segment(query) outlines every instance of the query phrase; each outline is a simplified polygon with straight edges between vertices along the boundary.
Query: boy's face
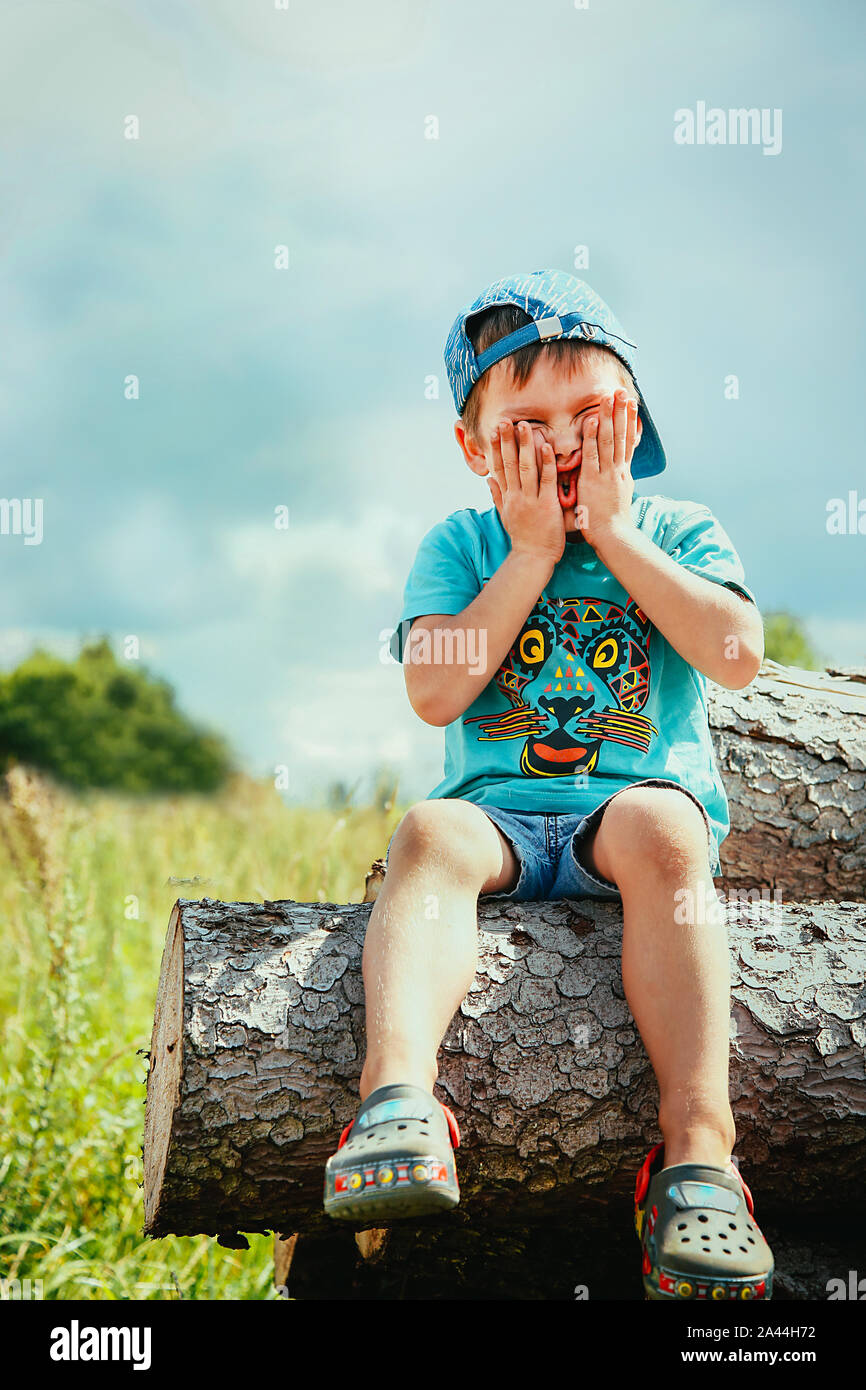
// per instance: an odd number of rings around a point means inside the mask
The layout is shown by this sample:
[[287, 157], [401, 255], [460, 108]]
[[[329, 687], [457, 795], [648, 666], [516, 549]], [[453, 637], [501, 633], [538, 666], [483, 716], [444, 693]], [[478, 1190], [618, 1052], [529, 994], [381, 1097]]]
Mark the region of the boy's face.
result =
[[[541, 446], [545, 441], [553, 446], [557, 470], [558, 496], [563, 509], [566, 532], [575, 531], [576, 481], [581, 462], [583, 421], [597, 410], [604, 397], [624, 389], [624, 380], [611, 356], [599, 353], [585, 359], [558, 362], [541, 352], [525, 385], [519, 388], [513, 380], [507, 358], [487, 370], [480, 411], [477, 440], [467, 434], [461, 420], [454, 423], [455, 435], [471, 470], [483, 478], [492, 472], [491, 432], [504, 419], [514, 423], [525, 420], [531, 427], [536, 450], [536, 463], [540, 470]], [[642, 424], [638, 418], [637, 443], [641, 438]], [[636, 398], [634, 387], [627, 389], [628, 398]]]

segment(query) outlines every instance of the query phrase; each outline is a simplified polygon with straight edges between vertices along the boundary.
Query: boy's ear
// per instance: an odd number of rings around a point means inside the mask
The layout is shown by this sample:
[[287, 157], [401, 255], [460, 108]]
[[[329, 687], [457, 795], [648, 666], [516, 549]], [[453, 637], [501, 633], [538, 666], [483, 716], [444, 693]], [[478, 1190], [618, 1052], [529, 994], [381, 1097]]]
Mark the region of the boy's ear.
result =
[[454, 433], [458, 444], [470, 469], [479, 476], [485, 476], [490, 471], [483, 451], [477, 442], [467, 432], [462, 420], [458, 418], [454, 425]]

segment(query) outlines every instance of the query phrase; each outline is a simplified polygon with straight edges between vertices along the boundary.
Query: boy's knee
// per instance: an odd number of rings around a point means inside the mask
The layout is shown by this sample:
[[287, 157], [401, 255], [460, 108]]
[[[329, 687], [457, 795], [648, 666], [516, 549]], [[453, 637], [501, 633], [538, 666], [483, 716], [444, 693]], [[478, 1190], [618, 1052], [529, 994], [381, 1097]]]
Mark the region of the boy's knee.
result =
[[706, 857], [708, 849], [707, 827], [701, 810], [690, 797], [672, 788], [635, 788], [618, 794], [606, 810], [602, 819], [608, 855], [622, 866], [651, 867], [663, 871], [670, 868], [678, 871]]
[[472, 880], [479, 878], [484, 881], [490, 872], [485, 860], [490, 858], [490, 835], [485, 836], [487, 817], [472, 803], [446, 799], [431, 799], [414, 803], [403, 816], [392, 837], [389, 862], [396, 852], [414, 862], [434, 862], [450, 873]]

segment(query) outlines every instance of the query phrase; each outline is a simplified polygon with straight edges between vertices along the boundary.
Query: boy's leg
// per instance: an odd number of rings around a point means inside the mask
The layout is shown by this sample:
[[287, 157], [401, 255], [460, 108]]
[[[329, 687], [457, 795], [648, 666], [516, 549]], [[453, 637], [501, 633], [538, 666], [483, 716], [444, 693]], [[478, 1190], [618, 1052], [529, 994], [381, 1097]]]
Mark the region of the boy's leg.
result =
[[408, 1083], [432, 1091], [438, 1076], [437, 1054], [442, 1038], [474, 979], [477, 968], [477, 900], [480, 892], [508, 891], [518, 882], [519, 862], [509, 842], [479, 806], [459, 799], [431, 799], [414, 804], [402, 819], [390, 843], [387, 873], [369, 916], [362, 961], [365, 990], [367, 1051], [360, 1083], [360, 1100], [382, 1085]]
[[[671, 788], [633, 788], [617, 794], [582, 852], [589, 869], [616, 884], [623, 900], [622, 976], [626, 997], [655, 1072], [660, 1092], [659, 1123], [665, 1142], [664, 1166], [699, 1161], [722, 1168], [728, 1165], [736, 1134], [728, 1093], [730, 994], [730, 963], [724, 916], [705, 912], [719, 903], [709, 870], [706, 827], [699, 809], [683, 793]], [[683, 904], [697, 904], [683, 922]]]

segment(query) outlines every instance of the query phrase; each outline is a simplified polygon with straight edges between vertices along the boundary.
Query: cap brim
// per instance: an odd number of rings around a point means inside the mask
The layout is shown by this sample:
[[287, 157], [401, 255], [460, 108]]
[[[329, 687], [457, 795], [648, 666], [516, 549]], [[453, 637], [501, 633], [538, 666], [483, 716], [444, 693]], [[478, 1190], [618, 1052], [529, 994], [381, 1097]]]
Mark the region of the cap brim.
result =
[[666, 457], [656, 428], [645, 403], [642, 393], [638, 386], [639, 405], [639, 417], [642, 423], [642, 436], [632, 458], [631, 471], [632, 477], [636, 479], [661, 473], [666, 468]]

